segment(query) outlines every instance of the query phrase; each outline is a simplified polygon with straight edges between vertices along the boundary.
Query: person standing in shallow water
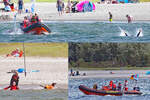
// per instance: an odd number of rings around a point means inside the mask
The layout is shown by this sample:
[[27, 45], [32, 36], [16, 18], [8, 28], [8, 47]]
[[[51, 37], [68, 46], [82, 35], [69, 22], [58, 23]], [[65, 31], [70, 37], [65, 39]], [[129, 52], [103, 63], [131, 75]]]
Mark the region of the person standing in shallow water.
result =
[[109, 12], [109, 22], [112, 22], [112, 17], [113, 17], [111, 12]]
[[127, 14], [126, 17], [129, 24], [130, 22], [131, 24], [132, 20], [131, 16]]
[[56, 5], [59, 15], [59, 16], [62, 15], [63, 8], [62, 7], [63, 3], [62, 0], [57, 0], [57, 4]]

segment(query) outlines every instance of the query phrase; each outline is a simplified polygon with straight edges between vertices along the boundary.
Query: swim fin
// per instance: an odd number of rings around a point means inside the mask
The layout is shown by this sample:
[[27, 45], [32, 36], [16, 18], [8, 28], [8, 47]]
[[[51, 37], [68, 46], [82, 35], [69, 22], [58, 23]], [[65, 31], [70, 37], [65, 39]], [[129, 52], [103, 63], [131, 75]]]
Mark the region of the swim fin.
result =
[[141, 32], [140, 31], [137, 35], [138, 38], [139, 36]]
[[126, 34], [125, 32], [125, 36], [128, 36], [127, 32]]

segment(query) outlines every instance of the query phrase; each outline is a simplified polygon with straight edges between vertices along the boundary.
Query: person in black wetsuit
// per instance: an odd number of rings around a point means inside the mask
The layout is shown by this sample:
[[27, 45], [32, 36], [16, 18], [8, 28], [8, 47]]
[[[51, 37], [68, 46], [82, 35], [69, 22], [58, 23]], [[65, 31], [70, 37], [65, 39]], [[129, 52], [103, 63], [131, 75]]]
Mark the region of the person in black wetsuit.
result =
[[142, 31], [141, 29], [140, 29], [137, 35], [137, 37], [139, 37]]
[[14, 85], [13, 84], [13, 82], [15, 82], [17, 87], [19, 82], [19, 77], [17, 72], [15, 71], [10, 81], [10, 86]]

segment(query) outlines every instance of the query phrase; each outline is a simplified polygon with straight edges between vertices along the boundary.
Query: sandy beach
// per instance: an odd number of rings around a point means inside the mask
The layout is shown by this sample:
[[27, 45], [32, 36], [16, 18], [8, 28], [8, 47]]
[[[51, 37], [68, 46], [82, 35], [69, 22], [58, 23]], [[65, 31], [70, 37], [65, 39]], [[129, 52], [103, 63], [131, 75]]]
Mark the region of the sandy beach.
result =
[[[126, 4], [99, 4], [95, 3], [96, 7], [96, 10], [92, 12], [80, 13], [66, 13], [61, 16], [59, 16], [56, 8], [56, 3], [36, 3], [35, 6], [36, 7], [35, 9], [39, 16], [43, 21], [108, 21], [108, 16], [109, 18], [108, 12], [111, 11], [113, 15], [113, 21], [126, 21], [126, 14], [133, 16], [133, 20], [136, 21], [149, 21], [150, 19], [150, 3], [146, 3]], [[0, 16], [3, 15], [10, 15], [9, 18], [10, 18], [9, 21], [12, 21], [14, 18], [15, 13], [16, 15], [16, 11], [14, 12], [1, 12]], [[29, 15], [29, 13], [24, 13], [20, 15], [18, 13], [17, 18], [18, 21], [22, 21], [24, 16]], [[29, 9], [30, 11], [31, 3], [25, 3], [24, 7], [26, 8], [24, 9]], [[3, 8], [4, 6], [1, 2], [0, 6]], [[17, 5], [14, 6], [17, 7]], [[65, 5], [67, 5], [66, 3]]]
[[[127, 78], [131, 77], [132, 74], [136, 75], [134, 74], [139, 74], [139, 78], [150, 78], [150, 75], [146, 75], [146, 72], [150, 70], [115, 70], [111, 71], [97, 70], [92, 70], [88, 71], [84, 70], [86, 71], [80, 71], [80, 75], [78, 76], [70, 76], [70, 78]], [[86, 73], [86, 76], [83, 76], [83, 73]], [[109, 73], [112, 72], [113, 72], [113, 74]]]
[[[68, 81], [68, 74], [67, 76], [68, 70], [68, 59], [66, 58], [59, 58], [41, 57], [26, 57], [26, 62], [27, 76], [25, 77], [24, 73], [19, 73], [19, 77], [20, 77], [19, 81], [19, 85], [22, 87], [24, 87], [25, 84], [26, 86], [27, 87], [40, 88], [39, 85], [41, 84], [43, 85], [48, 84], [52, 84], [50, 83], [55, 82], [57, 83], [56, 87], [64, 89], [67, 89]], [[0, 57], [0, 64], [1, 62], [0, 69], [0, 77], [1, 81], [0, 82], [1, 86], [8, 86], [12, 75], [12, 73], [6, 73], [9, 72], [11, 70], [16, 70], [19, 68], [24, 68], [24, 61], [22, 56], [22, 58], [12, 57], [6, 57], [2, 56], [4, 57]], [[34, 70], [39, 70], [39, 72], [31, 72]]]

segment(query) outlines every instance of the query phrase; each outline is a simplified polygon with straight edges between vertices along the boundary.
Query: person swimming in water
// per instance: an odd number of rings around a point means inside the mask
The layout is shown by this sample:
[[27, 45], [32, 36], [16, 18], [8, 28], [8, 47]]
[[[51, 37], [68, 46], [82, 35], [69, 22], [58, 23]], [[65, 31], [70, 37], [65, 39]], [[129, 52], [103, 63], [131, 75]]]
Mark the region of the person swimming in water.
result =
[[52, 88], [53, 90], [56, 85], [56, 83], [51, 83], [53, 84], [42, 86], [44, 85], [39, 85], [45, 89], [51, 90]]

